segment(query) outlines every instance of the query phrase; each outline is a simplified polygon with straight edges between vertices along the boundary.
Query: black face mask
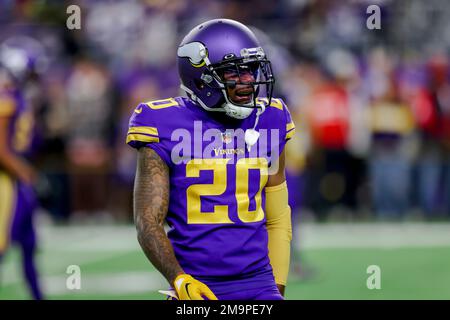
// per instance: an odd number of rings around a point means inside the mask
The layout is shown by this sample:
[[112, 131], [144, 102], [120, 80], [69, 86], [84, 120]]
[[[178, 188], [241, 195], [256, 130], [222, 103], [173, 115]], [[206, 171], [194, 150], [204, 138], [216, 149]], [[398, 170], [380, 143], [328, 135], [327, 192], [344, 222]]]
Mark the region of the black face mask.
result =
[[[257, 108], [256, 99], [260, 91], [260, 87], [264, 86], [266, 97], [270, 103], [273, 91], [273, 86], [275, 82], [270, 62], [268, 59], [254, 58], [232, 58], [210, 66], [202, 78], [203, 78], [204, 84], [215, 89], [224, 89], [219, 84], [223, 85], [226, 88], [234, 89], [238, 83], [244, 85], [248, 85], [252, 87], [253, 93], [253, 105], [246, 104], [241, 107]], [[250, 73], [253, 77], [254, 81], [247, 82], [242, 80], [244, 75]], [[224, 74], [227, 73], [239, 79], [239, 81], [233, 80], [224, 80]], [[227, 96], [228, 100], [230, 100], [227, 90], [224, 90]]]

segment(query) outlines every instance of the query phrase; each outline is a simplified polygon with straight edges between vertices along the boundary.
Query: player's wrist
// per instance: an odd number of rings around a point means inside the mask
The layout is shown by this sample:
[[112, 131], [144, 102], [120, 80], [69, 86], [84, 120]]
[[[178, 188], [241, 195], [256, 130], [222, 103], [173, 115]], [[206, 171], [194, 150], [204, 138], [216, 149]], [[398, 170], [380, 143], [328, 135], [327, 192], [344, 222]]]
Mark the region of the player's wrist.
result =
[[173, 285], [174, 282], [177, 277], [186, 273], [184, 271], [181, 267], [177, 267], [168, 274], [167, 273], [166, 278], [170, 285]]
[[193, 279], [194, 278], [190, 275], [185, 273], [179, 273], [175, 278], [172, 283], [173, 287], [178, 291], [183, 283], [187, 280], [189, 279]]
[[281, 295], [284, 297], [285, 291], [285, 285], [281, 284], [277, 284], [277, 287]]

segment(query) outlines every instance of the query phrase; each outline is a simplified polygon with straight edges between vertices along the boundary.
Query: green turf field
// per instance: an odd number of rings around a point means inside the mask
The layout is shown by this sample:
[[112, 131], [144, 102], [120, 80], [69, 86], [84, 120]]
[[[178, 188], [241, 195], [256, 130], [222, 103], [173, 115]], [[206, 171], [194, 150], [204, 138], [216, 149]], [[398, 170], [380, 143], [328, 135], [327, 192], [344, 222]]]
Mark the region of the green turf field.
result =
[[[450, 225], [418, 225], [380, 225], [349, 226], [343, 225], [314, 225], [305, 227], [297, 241], [301, 250], [300, 258], [307, 274], [304, 278], [292, 273], [286, 294], [286, 299], [450, 299]], [[57, 228], [48, 226], [41, 231], [41, 247], [38, 258], [43, 285], [49, 299], [164, 299], [156, 290], [166, 288], [165, 280], [148, 264], [135, 239], [133, 227], [87, 227]], [[7, 256], [2, 267], [0, 299], [28, 299], [28, 294], [21, 276], [18, 250], [11, 250]], [[79, 265], [81, 269], [81, 290], [70, 291], [66, 288], [67, 268], [71, 264]], [[369, 276], [366, 272], [368, 265], [378, 265], [381, 269], [381, 289], [368, 290], [365, 282]]]

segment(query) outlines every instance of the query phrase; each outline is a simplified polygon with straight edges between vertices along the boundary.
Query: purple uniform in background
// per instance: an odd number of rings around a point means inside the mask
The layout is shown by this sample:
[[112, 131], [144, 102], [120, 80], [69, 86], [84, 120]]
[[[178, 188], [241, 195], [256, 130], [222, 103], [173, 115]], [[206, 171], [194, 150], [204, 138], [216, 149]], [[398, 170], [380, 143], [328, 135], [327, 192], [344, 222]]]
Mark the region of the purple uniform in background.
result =
[[[219, 299], [283, 299], [277, 290], [268, 256], [268, 238], [265, 223], [265, 195], [264, 190], [271, 168], [294, 131], [294, 125], [288, 110], [282, 100], [273, 98], [269, 107], [266, 100], [260, 98], [259, 103], [266, 105], [266, 110], [260, 116], [256, 130], [260, 132], [259, 140], [249, 151], [244, 141], [244, 130], [254, 128], [256, 110], [245, 120], [233, 120], [221, 113], [207, 112], [187, 98], [178, 97], [141, 104], [135, 110], [130, 120], [127, 143], [134, 148], [150, 147], [165, 161], [170, 171], [170, 202], [166, 220], [171, 229], [168, 234], [178, 260], [184, 271], [208, 285]], [[214, 115], [222, 116], [219, 122]]]
[[[41, 299], [42, 296], [37, 283], [37, 278], [33, 260], [33, 256], [36, 244], [35, 231], [33, 225], [33, 213], [37, 206], [36, 196], [32, 186], [27, 185], [18, 181], [0, 167], [0, 258], [8, 247], [10, 242], [16, 243], [20, 245], [22, 251], [23, 261], [23, 271], [31, 290], [32, 294], [35, 299]], [[24, 156], [30, 153], [34, 129], [34, 118], [30, 110], [28, 110], [22, 96], [18, 91], [12, 92], [6, 92], [0, 92], [0, 117], [9, 117], [9, 124], [7, 140], [9, 149], [14, 153], [18, 155]]]

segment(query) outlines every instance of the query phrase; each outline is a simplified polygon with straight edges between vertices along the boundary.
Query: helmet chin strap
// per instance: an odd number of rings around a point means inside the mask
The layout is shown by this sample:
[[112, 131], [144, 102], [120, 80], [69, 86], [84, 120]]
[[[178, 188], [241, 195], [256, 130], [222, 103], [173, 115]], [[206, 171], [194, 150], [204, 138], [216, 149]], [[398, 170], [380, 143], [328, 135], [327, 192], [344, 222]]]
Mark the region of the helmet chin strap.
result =
[[[245, 140], [247, 147], [248, 152], [250, 152], [252, 146], [258, 141], [260, 134], [256, 129], [257, 125], [259, 121], [259, 117], [265, 110], [265, 106], [262, 102], [257, 108], [256, 119], [255, 117], [255, 122], [252, 129], [246, 129], [245, 134]], [[222, 88], [223, 94], [224, 96], [227, 104], [239, 107], [231, 103], [229, 100], [225, 90], [223, 89]], [[251, 113], [250, 111], [246, 116], [240, 119], [244, 119], [248, 117]], [[253, 111], [253, 109], [242, 107], [240, 107], [242, 111], [242, 109], [247, 109]]]
[[222, 106], [228, 116], [238, 119], [244, 119], [246, 118], [252, 113], [253, 109], [249, 107], [243, 107], [235, 104], [230, 101], [226, 95], [225, 93], [224, 96], [226, 101]]
[[247, 145], [247, 149], [249, 153], [250, 151], [252, 146], [256, 143], [259, 138], [260, 134], [256, 129], [259, 120], [259, 116], [265, 111], [265, 105], [261, 103], [261, 108], [258, 108], [257, 111], [254, 125], [252, 129], [247, 129], [245, 132], [245, 141]]
[[[248, 152], [250, 152], [252, 146], [258, 141], [260, 134], [256, 129], [256, 127], [259, 121], [259, 117], [265, 110], [265, 105], [260, 103], [258, 108], [257, 106], [257, 111], [256, 115], [255, 122], [252, 129], [247, 129], [245, 132], [245, 140], [247, 147]], [[227, 112], [228, 115], [239, 119], [244, 119], [246, 118], [252, 113], [253, 109], [242, 107], [237, 106], [230, 102], [225, 92], [224, 94], [226, 101], [224, 105], [228, 104], [228, 106], [235, 106], [233, 107], [238, 108], [241, 110], [249, 110], [248, 114], [242, 117], [237, 117], [232, 115]]]

